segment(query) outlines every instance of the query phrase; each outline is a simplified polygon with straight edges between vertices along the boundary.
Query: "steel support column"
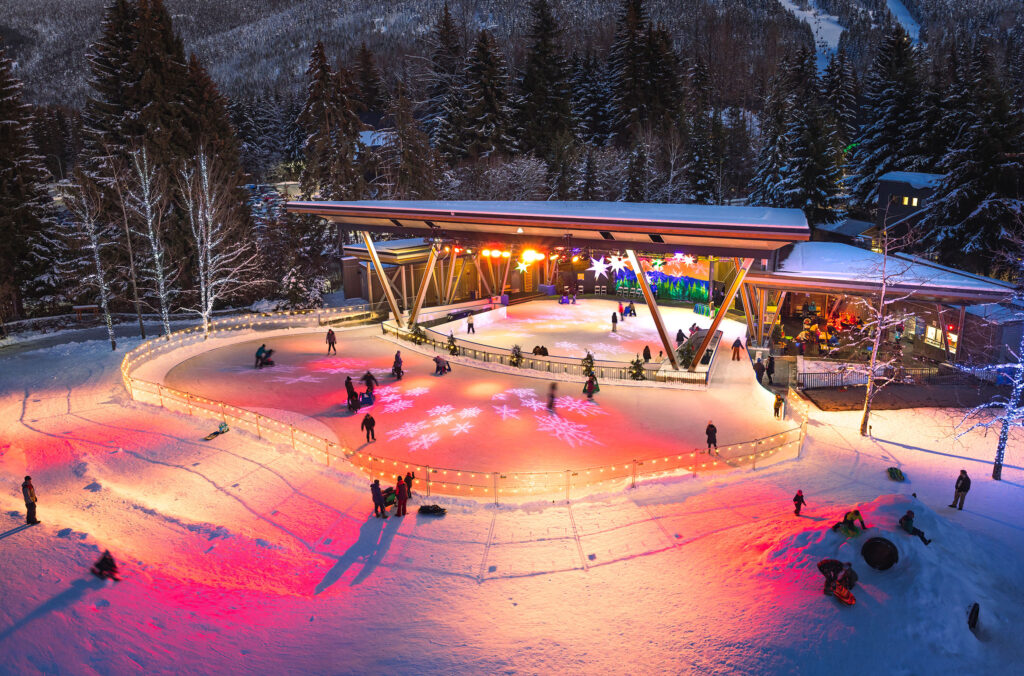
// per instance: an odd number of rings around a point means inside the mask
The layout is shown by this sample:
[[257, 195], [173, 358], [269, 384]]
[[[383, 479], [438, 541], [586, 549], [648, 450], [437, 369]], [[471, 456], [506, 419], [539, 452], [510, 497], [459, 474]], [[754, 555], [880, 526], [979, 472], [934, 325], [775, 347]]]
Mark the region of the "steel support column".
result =
[[359, 231], [361, 236], [367, 249], [371, 264], [377, 274], [390, 308], [396, 324], [400, 328], [406, 328], [390, 283], [384, 271], [377, 253], [372, 239], [367, 231]]
[[954, 362], [958, 362], [961, 354], [961, 347], [964, 341], [963, 331], [965, 320], [965, 305], [960, 305], [959, 314], [957, 336], [957, 343], [954, 354]]
[[636, 275], [638, 282], [651, 313], [667, 356], [674, 370], [680, 370], [679, 364], [676, 352], [662, 318], [646, 276], [633, 250], [628, 248], [626, 251], [630, 264]]
[[768, 328], [767, 339], [769, 349], [771, 346], [771, 339], [774, 332], [774, 328], [780, 323], [781, 318], [782, 306], [788, 292], [785, 290], [781, 290], [779, 298], [776, 307], [776, 311], [772, 321]]
[[748, 284], [743, 284], [740, 291], [740, 297], [748, 330], [747, 333], [750, 339], [754, 337], [753, 308], [753, 303], [750, 297], [750, 290]]
[[418, 318], [419, 313], [422, 307], [433, 271], [438, 258], [438, 247], [436, 244], [431, 247], [419, 288], [417, 291], [414, 303], [409, 316], [409, 326], [414, 325]]
[[[474, 254], [473, 260], [477, 270], [478, 276], [478, 292], [481, 284], [486, 288], [488, 297], [489, 296], [493, 295], [491, 285], [484, 272], [479, 260], [479, 254]], [[482, 293], [478, 294], [482, 296]]]
[[753, 258], [743, 258], [741, 262], [737, 267], [736, 273], [726, 292], [723, 302], [716, 312], [712, 323], [693, 358], [687, 370], [694, 371], [712, 339], [726, 313], [727, 309], [731, 306], [753, 262]]
[[755, 288], [757, 295], [758, 318], [757, 329], [757, 343], [758, 347], [763, 347], [763, 343], [765, 335], [764, 328], [767, 302], [766, 302], [768, 290]]
[[459, 271], [452, 284], [449, 290], [449, 294], [446, 300], [446, 304], [451, 304], [454, 300], [457, 289], [467, 265], [466, 257], [464, 256], [456, 260], [461, 260], [461, 266], [459, 267]]

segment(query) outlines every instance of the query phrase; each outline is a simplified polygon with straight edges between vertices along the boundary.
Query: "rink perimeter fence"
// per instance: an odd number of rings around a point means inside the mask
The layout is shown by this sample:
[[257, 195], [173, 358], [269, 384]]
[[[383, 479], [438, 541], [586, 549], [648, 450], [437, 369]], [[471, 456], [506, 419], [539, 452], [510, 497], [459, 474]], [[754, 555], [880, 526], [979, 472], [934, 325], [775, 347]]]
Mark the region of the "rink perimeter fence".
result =
[[[127, 353], [120, 368], [125, 386], [133, 400], [223, 423], [237, 430], [244, 430], [272, 443], [284, 444], [329, 465], [353, 465], [369, 477], [382, 479], [386, 485], [399, 474], [416, 472], [416, 492], [422, 496], [441, 495], [491, 501], [518, 501], [524, 498], [569, 499], [588, 493], [619, 490], [653, 478], [690, 475], [739, 467], [755, 469], [799, 457], [806, 434], [808, 405], [793, 388], [786, 392], [785, 418], [797, 424], [792, 428], [766, 437], [722, 446], [713, 454], [701, 449], [587, 468], [536, 472], [484, 472], [417, 464], [356, 450], [347, 440], [333, 441], [256, 412], [138, 378], [131, 374], [142, 364], [176, 350], [205, 341], [207, 337], [200, 326], [148, 341]], [[319, 327], [367, 322], [375, 318], [369, 306], [355, 306], [337, 310], [258, 314], [212, 321], [208, 338], [224, 337], [235, 332]]]

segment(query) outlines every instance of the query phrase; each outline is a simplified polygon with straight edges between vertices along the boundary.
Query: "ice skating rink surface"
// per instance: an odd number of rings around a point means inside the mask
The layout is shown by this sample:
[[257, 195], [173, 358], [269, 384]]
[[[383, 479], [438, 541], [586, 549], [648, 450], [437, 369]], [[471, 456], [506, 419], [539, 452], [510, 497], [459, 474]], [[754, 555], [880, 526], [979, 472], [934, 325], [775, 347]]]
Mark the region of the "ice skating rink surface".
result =
[[[249, 409], [287, 411], [289, 417], [306, 416], [326, 426], [349, 448], [369, 450], [359, 426], [365, 412], [374, 414], [377, 440], [369, 445], [374, 453], [388, 458], [436, 467], [483, 472], [574, 470], [704, 449], [706, 422], [715, 420], [721, 446], [766, 436], [794, 426], [795, 422], [774, 420], [771, 393], [756, 385], [748, 362], [730, 362], [725, 351], [715, 362], [710, 390], [696, 391], [624, 386], [603, 382], [593, 404], [586, 401], [580, 383], [558, 382], [555, 414], [547, 412], [548, 379], [524, 369], [521, 376], [456, 364], [448, 375], [435, 376], [431, 357], [381, 339], [376, 328], [338, 333], [338, 355], [326, 356], [325, 332], [299, 333], [266, 341], [275, 351], [275, 367], [253, 369], [253, 353], [264, 340], [258, 339], [213, 350], [184, 361], [169, 372], [165, 381], [168, 386]], [[346, 409], [345, 378], [351, 375], [360, 392], [365, 388], [358, 379], [369, 369], [379, 380], [376, 402], [354, 414]], [[597, 324], [560, 320], [559, 330], [545, 328], [540, 321], [527, 325], [551, 337], [576, 335], [578, 342], [599, 341], [588, 328]], [[610, 317], [612, 302], [596, 301], [597, 309], [578, 304], [570, 311]], [[516, 313], [513, 321], [542, 316], [544, 311], [560, 309], [546, 302]], [[398, 382], [389, 373], [396, 348], [402, 351], [406, 376]], [[626, 322], [653, 324], [638, 305], [638, 318]], [[531, 330], [523, 342], [544, 341]], [[495, 326], [487, 338], [506, 329]]]

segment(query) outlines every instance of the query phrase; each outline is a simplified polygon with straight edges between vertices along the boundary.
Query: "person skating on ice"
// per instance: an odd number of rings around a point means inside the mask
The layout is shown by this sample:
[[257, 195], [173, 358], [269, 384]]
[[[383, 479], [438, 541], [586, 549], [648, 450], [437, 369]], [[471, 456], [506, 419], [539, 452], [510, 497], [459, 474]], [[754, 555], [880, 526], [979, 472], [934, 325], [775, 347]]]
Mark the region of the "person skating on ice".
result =
[[333, 352], [336, 356], [336, 336], [333, 329], [329, 329], [327, 333], [326, 339], [327, 347], [327, 354], [329, 355]]
[[716, 452], [717, 450], [717, 429], [711, 420], [709, 420], [705, 431], [707, 440], [708, 453], [710, 454], [713, 446]]
[[361, 423], [360, 429], [366, 433], [366, 442], [376, 441], [374, 429], [375, 427], [375, 420], [370, 413], [366, 413]]

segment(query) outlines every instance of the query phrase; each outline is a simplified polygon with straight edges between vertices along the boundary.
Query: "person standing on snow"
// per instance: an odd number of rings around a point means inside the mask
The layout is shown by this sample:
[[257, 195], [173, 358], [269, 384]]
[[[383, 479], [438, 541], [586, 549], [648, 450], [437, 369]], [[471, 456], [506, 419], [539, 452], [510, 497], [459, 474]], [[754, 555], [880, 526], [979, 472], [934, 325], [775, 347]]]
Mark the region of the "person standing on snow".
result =
[[741, 339], [738, 336], [734, 341], [732, 345], [732, 361], [741, 361], [740, 353], [743, 346]]
[[31, 525], [40, 523], [36, 516], [36, 509], [37, 497], [30, 476], [26, 476], [22, 486], [23, 495], [26, 507], [26, 523]]
[[386, 505], [380, 486], [379, 480], [375, 479], [370, 487], [374, 508], [374, 517], [386, 519], [388, 518]]
[[774, 385], [773, 381], [773, 377], [775, 372], [775, 360], [773, 355], [769, 355], [765, 368], [765, 373], [767, 376], [769, 386]]
[[955, 507], [962, 512], [965, 497], [971, 486], [971, 480], [965, 470], [960, 470], [960, 473], [955, 483], [955, 493], [953, 502], [948, 507]]
[[763, 385], [763, 377], [765, 373], [766, 368], [759, 357], [753, 366], [757, 381], [759, 385]]
[[649, 345], [645, 345], [643, 352], [643, 358], [645, 363], [649, 363], [651, 361], [652, 355]]
[[801, 509], [806, 503], [802, 490], [798, 490], [796, 494], [793, 498], [794, 508], [795, 506], [794, 514], [799, 516]]
[[709, 420], [705, 431], [706, 433], [708, 449], [709, 455], [713, 446], [717, 452], [717, 429], [711, 420]]
[[618, 317], [617, 313], [613, 311], [611, 317], [612, 328], [612, 332], [617, 332]]
[[402, 516], [406, 515], [406, 503], [408, 499], [408, 490], [406, 485], [401, 476], [399, 476], [397, 481], [395, 490], [396, 498], [396, 507], [395, 516]]
[[412, 489], [413, 483], [415, 479], [414, 473], [410, 471], [405, 476], [405, 482], [409, 499], [411, 500], [413, 496]]
[[370, 413], [366, 413], [360, 427], [361, 431], [365, 429], [366, 437], [366, 441], [368, 444], [371, 440], [375, 442], [376, 441], [374, 432], [375, 424], [375, 420]]
[[328, 355], [332, 353], [337, 354], [336, 349], [336, 336], [333, 329], [329, 329], [326, 336], [327, 350]]

